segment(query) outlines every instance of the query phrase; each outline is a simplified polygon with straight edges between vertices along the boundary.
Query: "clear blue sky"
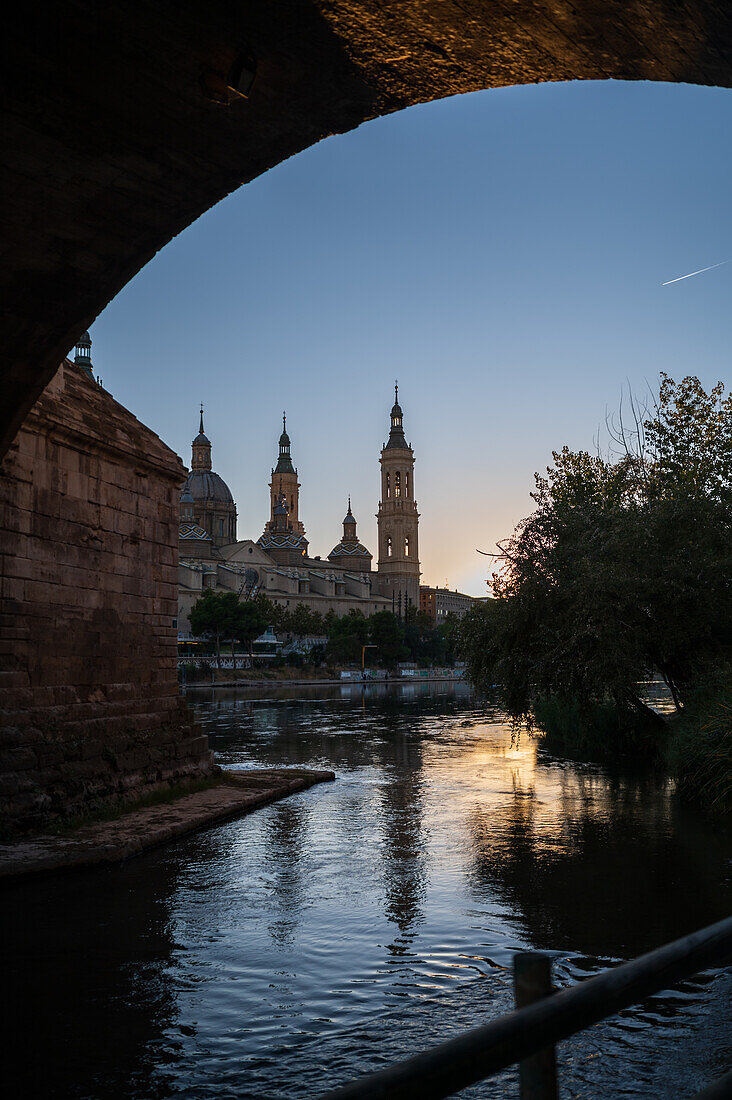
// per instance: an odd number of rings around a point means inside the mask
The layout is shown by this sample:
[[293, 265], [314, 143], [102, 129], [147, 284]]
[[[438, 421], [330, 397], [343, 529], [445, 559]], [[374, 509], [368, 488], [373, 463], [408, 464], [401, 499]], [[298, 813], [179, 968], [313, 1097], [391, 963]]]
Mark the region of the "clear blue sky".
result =
[[107, 388], [188, 462], [202, 400], [216, 468], [230, 486], [239, 507], [239, 536], [257, 538], [267, 517], [269, 472], [275, 460], [284, 408], [301, 481], [301, 512], [313, 553], [326, 555], [338, 540], [350, 492], [361, 538], [375, 554], [380, 451], [398, 376], [407, 437], [415, 448], [423, 580], [485, 594], [486, 561], [475, 549], [491, 550], [529, 510], [533, 476], [563, 444], [590, 449], [607, 412], [617, 407], [623, 386], [642, 392], [664, 370], [676, 377], [695, 372], [707, 384], [729, 379], [731, 265], [662, 288], [663, 281], [732, 257], [730, 202], [732, 91], [677, 85], [604, 82], [531, 86], [478, 93], [411, 109], [325, 141], [284, 163], [222, 202], [163, 250], [107, 308], [91, 329], [95, 367]]

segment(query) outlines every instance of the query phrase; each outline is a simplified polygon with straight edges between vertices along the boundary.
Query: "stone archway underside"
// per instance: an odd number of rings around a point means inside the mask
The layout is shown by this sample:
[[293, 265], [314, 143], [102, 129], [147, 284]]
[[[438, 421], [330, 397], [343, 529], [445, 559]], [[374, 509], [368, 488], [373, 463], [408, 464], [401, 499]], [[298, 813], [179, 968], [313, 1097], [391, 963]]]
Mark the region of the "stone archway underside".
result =
[[[2, 245], [0, 346], [4, 379], [0, 418], [0, 455], [67, 351], [108, 302], [163, 245], [229, 192], [325, 136], [349, 130], [366, 120], [421, 102], [481, 89], [552, 80], [620, 78], [732, 86], [732, 6], [724, 0], [204, 0], [73, 0], [42, 2], [17, 9], [5, 38], [1, 229]], [[222, 105], [203, 93], [217, 88], [239, 54], [256, 58], [257, 76], [250, 96]]]

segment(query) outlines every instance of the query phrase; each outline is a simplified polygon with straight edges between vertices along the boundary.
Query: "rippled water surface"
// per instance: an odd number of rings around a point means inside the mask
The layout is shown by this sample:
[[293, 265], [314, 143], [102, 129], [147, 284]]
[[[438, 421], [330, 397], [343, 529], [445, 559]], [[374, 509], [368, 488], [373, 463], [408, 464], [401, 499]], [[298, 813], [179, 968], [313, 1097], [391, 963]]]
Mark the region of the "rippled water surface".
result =
[[[17, 1096], [122, 1097], [308, 1097], [501, 1014], [511, 1006], [510, 967], [514, 951], [530, 946], [554, 953], [556, 980], [563, 985], [727, 915], [730, 909], [730, 842], [722, 832], [678, 805], [667, 782], [549, 758], [524, 734], [517, 744], [503, 718], [475, 700], [462, 684], [292, 689], [263, 699], [219, 692], [191, 698], [222, 764], [232, 767], [303, 765], [332, 768], [338, 779], [117, 867], [13, 886], [3, 897], [4, 1032]], [[689, 1097], [730, 1065], [730, 976], [713, 971], [589, 1031], [558, 1048], [564, 1097]], [[513, 1070], [462, 1095], [493, 1097], [518, 1095]]]

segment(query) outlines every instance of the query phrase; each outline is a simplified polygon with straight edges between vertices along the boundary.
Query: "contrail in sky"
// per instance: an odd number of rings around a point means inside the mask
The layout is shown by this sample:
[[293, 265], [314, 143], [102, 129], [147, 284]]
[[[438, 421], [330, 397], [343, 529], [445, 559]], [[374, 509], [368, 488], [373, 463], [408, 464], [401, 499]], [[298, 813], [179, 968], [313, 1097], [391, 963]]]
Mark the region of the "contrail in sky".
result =
[[713, 269], [730, 262], [729, 259], [713, 265], [698, 270], [677, 278], [668, 281], [661, 284], [663, 286], [669, 285], [676, 282]]

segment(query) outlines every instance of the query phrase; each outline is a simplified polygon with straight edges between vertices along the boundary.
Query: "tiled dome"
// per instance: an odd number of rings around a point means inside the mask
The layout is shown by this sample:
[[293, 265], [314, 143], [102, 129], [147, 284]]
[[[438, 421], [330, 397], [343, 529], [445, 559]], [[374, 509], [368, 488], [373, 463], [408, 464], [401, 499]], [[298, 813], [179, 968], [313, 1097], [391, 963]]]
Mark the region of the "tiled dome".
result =
[[232, 495], [224, 480], [215, 472], [208, 470], [193, 470], [189, 475], [184, 489], [190, 492], [196, 503], [203, 503], [207, 501], [215, 501], [230, 504], [234, 503]]

